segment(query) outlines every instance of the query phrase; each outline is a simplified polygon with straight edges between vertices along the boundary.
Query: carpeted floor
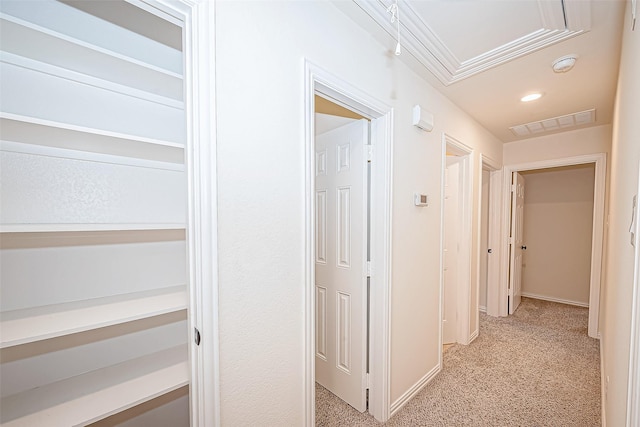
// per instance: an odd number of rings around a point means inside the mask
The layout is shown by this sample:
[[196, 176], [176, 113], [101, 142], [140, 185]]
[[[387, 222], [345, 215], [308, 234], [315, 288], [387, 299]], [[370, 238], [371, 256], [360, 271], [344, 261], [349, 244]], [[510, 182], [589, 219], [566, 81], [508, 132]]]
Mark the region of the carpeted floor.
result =
[[[495, 318], [480, 314], [480, 335], [470, 346], [455, 345], [444, 353], [444, 370], [384, 425], [389, 426], [464, 426], [484, 427], [529, 426], [578, 427], [601, 426], [599, 342], [587, 336], [588, 309], [526, 298], [514, 315], [506, 318]], [[367, 414], [361, 414], [341, 401], [321, 386], [316, 385], [316, 426], [377, 426], [382, 425]]]

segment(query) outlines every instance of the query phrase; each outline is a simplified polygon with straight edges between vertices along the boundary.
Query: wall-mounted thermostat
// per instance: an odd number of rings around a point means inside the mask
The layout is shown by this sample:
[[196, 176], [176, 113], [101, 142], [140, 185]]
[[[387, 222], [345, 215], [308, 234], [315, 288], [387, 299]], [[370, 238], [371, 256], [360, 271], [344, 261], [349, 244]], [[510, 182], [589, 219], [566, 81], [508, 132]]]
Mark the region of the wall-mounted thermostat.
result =
[[414, 196], [414, 202], [416, 206], [428, 206], [428, 195], [424, 194], [419, 194], [415, 193]]

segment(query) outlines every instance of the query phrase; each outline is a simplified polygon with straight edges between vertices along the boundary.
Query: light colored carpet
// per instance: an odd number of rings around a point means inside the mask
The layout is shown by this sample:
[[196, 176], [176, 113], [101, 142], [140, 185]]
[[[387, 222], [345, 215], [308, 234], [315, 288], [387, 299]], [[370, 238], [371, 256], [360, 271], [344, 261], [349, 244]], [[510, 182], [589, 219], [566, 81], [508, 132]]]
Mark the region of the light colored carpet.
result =
[[[470, 346], [455, 345], [444, 353], [444, 366], [441, 373], [384, 425], [389, 426], [532, 426], [574, 427], [601, 426], [599, 341], [587, 336], [588, 309], [526, 298], [514, 315], [506, 318], [495, 318], [480, 314], [480, 335]], [[322, 387], [316, 384], [316, 426], [382, 426], [369, 415], [359, 413]]]

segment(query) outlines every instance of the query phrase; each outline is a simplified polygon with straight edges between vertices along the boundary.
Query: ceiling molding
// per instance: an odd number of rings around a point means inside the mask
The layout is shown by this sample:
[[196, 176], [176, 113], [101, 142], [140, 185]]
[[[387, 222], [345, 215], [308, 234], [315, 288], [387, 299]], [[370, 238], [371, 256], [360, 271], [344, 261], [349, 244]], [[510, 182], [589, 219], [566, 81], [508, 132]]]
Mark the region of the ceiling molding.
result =
[[567, 21], [567, 29], [574, 31], [589, 31], [591, 28], [591, 2], [582, 0], [563, 0], [564, 8]]
[[[460, 60], [416, 11], [411, 6], [411, 0], [398, 0], [400, 12], [400, 42], [404, 50], [412, 55], [446, 86], [522, 56], [559, 42], [576, 36], [590, 30], [591, 24], [591, 2], [582, 0], [563, 0], [552, 1], [538, 0], [538, 7], [544, 27], [464, 61]], [[388, 0], [352, 0], [390, 35], [395, 39], [397, 30], [395, 22], [392, 24], [387, 9], [392, 2]]]

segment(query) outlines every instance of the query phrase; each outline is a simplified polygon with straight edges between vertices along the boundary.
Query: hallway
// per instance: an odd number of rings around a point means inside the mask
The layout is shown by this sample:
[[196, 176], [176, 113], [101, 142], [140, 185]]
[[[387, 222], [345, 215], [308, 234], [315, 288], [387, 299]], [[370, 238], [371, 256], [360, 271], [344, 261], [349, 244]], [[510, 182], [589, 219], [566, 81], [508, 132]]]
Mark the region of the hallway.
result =
[[[526, 298], [512, 317], [496, 318], [481, 314], [480, 336], [469, 346], [456, 345], [444, 353], [444, 370], [412, 400], [384, 425], [393, 426], [599, 426], [601, 415], [599, 342], [587, 336], [588, 309]], [[358, 413], [317, 385], [316, 426], [376, 426], [381, 424], [368, 415]]]

